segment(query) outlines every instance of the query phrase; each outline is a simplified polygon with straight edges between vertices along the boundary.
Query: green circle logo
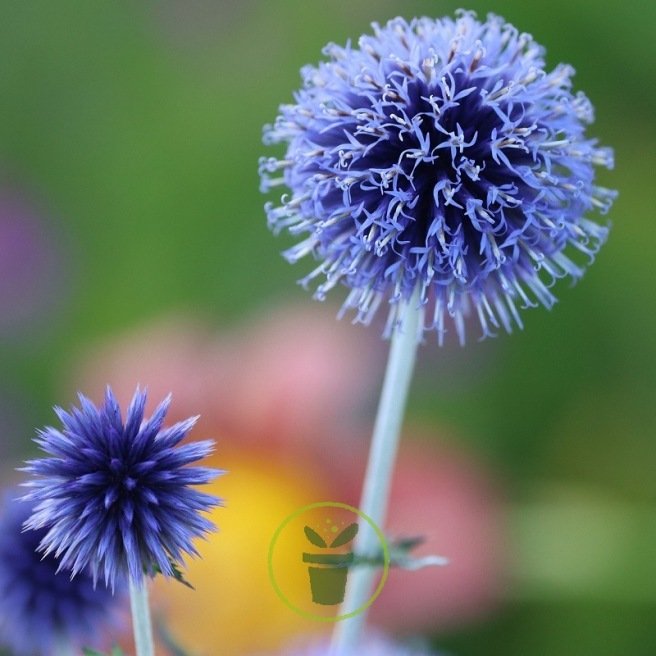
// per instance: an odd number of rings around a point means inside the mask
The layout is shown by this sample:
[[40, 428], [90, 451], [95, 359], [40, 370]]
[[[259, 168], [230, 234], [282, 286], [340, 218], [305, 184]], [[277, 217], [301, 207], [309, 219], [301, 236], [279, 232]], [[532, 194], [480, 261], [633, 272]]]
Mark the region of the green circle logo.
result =
[[[309, 504], [298, 509], [283, 520], [273, 535], [268, 552], [268, 574], [275, 592], [290, 609], [308, 619], [325, 622], [334, 622], [353, 617], [367, 609], [381, 593], [389, 574], [390, 556], [389, 547], [383, 533], [371, 518], [357, 508], [341, 502], [324, 501]], [[356, 563], [351, 542], [363, 527], [374, 532], [380, 544], [383, 558], [380, 580], [370, 598], [362, 605], [353, 611], [337, 615], [323, 614], [319, 610], [329, 612], [343, 601], [349, 568]], [[285, 576], [302, 577], [307, 581], [307, 598], [298, 598], [298, 585], [285, 588]], [[298, 536], [304, 534], [308, 551], [298, 553]], [[287, 535], [294, 537], [285, 545]], [[286, 575], [280, 575], [284, 569]]]

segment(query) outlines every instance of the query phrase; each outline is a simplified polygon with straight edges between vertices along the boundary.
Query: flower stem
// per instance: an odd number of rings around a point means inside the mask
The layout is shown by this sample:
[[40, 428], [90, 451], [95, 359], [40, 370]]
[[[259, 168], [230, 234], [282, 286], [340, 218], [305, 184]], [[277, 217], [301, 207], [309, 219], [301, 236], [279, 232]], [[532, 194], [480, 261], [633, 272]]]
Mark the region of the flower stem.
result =
[[148, 599], [147, 583], [145, 579], [135, 583], [131, 578], [129, 584], [130, 599], [136, 654], [136, 656], [154, 656], [153, 638]]
[[[381, 527], [385, 521], [392, 478], [404, 412], [413, 370], [423, 312], [416, 292], [400, 311], [400, 323], [394, 329], [391, 340], [390, 351], [374, 428], [360, 505], [360, 510]], [[340, 616], [356, 612], [365, 605], [370, 597], [376, 573], [375, 568], [357, 567], [350, 572], [345, 598], [340, 610]], [[355, 615], [337, 622], [333, 636], [332, 653], [337, 655], [350, 653], [356, 648], [366, 617], [365, 609]], [[367, 523], [360, 521], [360, 528], [354, 547], [355, 553], [361, 556], [373, 555], [380, 551], [379, 538]]]

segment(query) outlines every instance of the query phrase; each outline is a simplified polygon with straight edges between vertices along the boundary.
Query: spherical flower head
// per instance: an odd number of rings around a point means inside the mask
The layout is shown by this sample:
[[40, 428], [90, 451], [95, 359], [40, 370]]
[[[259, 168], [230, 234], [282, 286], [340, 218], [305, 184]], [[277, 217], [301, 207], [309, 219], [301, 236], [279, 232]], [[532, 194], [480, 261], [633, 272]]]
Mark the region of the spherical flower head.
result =
[[27, 529], [48, 529], [38, 547], [45, 555], [52, 554], [60, 560], [60, 569], [70, 570], [73, 576], [89, 566], [95, 582], [101, 576], [110, 587], [127, 577], [137, 584], [147, 575], [178, 576], [177, 565], [181, 563], [183, 554], [198, 555], [192, 540], [216, 528], [202, 513], [219, 504], [220, 500], [190, 487], [208, 483], [219, 474], [217, 469], [186, 466], [208, 455], [213, 449], [213, 441], [199, 441], [177, 446], [198, 419], [194, 417], [167, 428], [162, 428], [171, 397], [167, 397], [148, 420], [144, 420], [146, 393], [137, 388], [123, 423], [120, 408], [111, 390], [107, 388], [104, 405], [98, 408], [83, 395], [79, 395], [81, 407], [68, 412], [54, 408], [64, 428], [45, 427], [35, 441], [50, 457], [29, 461], [23, 470], [36, 477], [25, 484], [33, 489], [25, 498], [36, 503], [33, 513], [25, 525]]
[[594, 184], [596, 166], [613, 167], [613, 153], [585, 135], [586, 126], [593, 121], [593, 108], [584, 94], [571, 92], [573, 69], [565, 64], [546, 72], [542, 47], [494, 14], [481, 23], [473, 13], [461, 11], [456, 18], [403, 20], [399, 17], [382, 26], [373, 23], [373, 35], [361, 37], [357, 46], [329, 44], [323, 52], [329, 60], [302, 70], [303, 88], [295, 94], [295, 103], [281, 106], [277, 121], [264, 129], [265, 143], [288, 145], [283, 159], [264, 158], [259, 162], [263, 190], [285, 184], [292, 192], [282, 196], [280, 205], [266, 204], [271, 229], [305, 237], [284, 254], [292, 262], [311, 253], [321, 264], [302, 281], [305, 285], [319, 277], [315, 295], [320, 300], [339, 282], [350, 288], [342, 311], [354, 310], [356, 321], [368, 323], [384, 300], [390, 304], [387, 332], [400, 321], [404, 305], [414, 297], [423, 306], [424, 328], [438, 332], [440, 344], [449, 324], [454, 324], [461, 343], [465, 340], [465, 316], [474, 312], [486, 337], [497, 327], [523, 326], [518, 309], [540, 303], [550, 308], [556, 300], [549, 288], [557, 277], [581, 278], [586, 257], [591, 259], [607, 237], [607, 229], [584, 217], [589, 211], [608, 212], [616, 193]]
[[31, 504], [10, 499], [8, 495], [0, 512], [0, 623], [0, 643], [10, 648], [12, 653], [28, 656], [38, 655], [49, 656], [56, 652], [57, 645], [84, 646], [102, 646], [98, 640], [103, 634], [103, 628], [109, 629], [118, 625], [119, 609], [125, 597], [117, 592], [116, 596], [102, 584], [95, 587], [90, 573], [84, 571], [72, 580], [66, 572], [58, 572], [58, 562], [51, 554], [43, 558], [36, 550], [46, 530], [22, 531], [23, 522], [30, 516]]

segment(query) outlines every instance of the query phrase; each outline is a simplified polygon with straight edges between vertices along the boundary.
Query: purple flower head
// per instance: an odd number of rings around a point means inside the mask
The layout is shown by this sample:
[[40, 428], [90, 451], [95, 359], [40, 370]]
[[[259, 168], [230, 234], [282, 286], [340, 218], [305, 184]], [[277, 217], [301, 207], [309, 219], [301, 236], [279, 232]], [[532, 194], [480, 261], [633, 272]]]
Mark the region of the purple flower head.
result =
[[351, 289], [341, 310], [355, 310], [355, 321], [368, 323], [384, 300], [390, 304], [387, 332], [400, 320], [400, 308], [416, 293], [424, 309], [424, 330], [436, 330], [441, 344], [448, 324], [453, 323], [461, 343], [465, 340], [465, 317], [474, 311], [486, 337], [498, 326], [511, 333], [513, 325], [522, 326], [518, 308], [542, 304], [550, 308], [556, 300], [549, 288], [558, 277], [582, 277], [581, 254], [591, 259], [607, 237], [607, 229], [583, 216], [594, 211], [608, 212], [616, 193], [595, 184], [595, 166], [613, 167], [613, 153], [585, 135], [586, 125], [593, 121], [593, 108], [584, 94], [571, 92], [573, 69], [565, 64], [546, 72], [542, 47], [494, 14], [481, 23], [472, 12], [460, 11], [455, 19], [393, 19], [384, 26], [373, 24], [374, 35], [361, 37], [356, 47], [329, 44], [323, 52], [329, 60], [302, 70], [303, 85], [292, 104], [282, 106], [274, 125], [264, 127], [265, 142], [288, 144], [283, 159], [263, 158], [259, 163], [263, 190], [285, 184], [292, 193], [283, 195], [279, 206], [266, 204], [269, 225], [275, 232], [285, 229], [304, 238], [284, 253], [291, 263], [310, 253], [321, 263], [301, 283], [320, 279], [314, 295], [321, 300], [339, 282]]
[[30, 516], [30, 504], [7, 498], [0, 512], [0, 644], [9, 647], [14, 654], [49, 656], [56, 652], [57, 645], [84, 646], [102, 646], [103, 629], [115, 628], [118, 624], [120, 606], [124, 598], [117, 593], [116, 597], [103, 585], [94, 586], [91, 575], [85, 570], [72, 580], [66, 572], [58, 572], [58, 561], [51, 555], [43, 557], [36, 550], [46, 530], [22, 531], [22, 524]]
[[81, 407], [68, 412], [54, 408], [64, 428], [45, 427], [35, 441], [51, 457], [29, 461], [23, 470], [36, 477], [25, 484], [33, 489], [24, 499], [36, 502], [33, 513], [24, 526], [28, 529], [48, 529], [38, 547], [45, 555], [52, 554], [60, 560], [60, 569], [70, 570], [72, 577], [89, 566], [95, 582], [101, 575], [110, 587], [128, 577], [137, 584], [146, 575], [154, 576], [158, 571], [168, 576], [176, 576], [183, 554], [198, 555], [192, 540], [216, 528], [200, 513], [220, 504], [220, 500], [189, 487], [207, 483], [221, 473], [215, 469], [185, 466], [212, 453], [213, 442], [208, 440], [177, 446], [195, 424], [197, 416], [162, 429], [170, 401], [170, 395], [157, 407], [150, 419], [144, 420], [145, 392], [136, 390], [123, 423], [117, 401], [108, 386], [103, 407], [97, 408], [84, 395], [79, 395]]

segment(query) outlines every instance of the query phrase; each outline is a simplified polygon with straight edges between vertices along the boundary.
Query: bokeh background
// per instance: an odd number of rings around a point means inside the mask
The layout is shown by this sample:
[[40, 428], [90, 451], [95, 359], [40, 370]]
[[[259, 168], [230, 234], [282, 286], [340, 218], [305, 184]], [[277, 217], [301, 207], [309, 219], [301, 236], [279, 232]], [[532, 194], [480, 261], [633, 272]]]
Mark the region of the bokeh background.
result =
[[[260, 130], [299, 85], [299, 67], [318, 60], [324, 43], [358, 38], [372, 20], [453, 13], [458, 4], [423, 0], [185, 0], [106, 2], [32, 0], [1, 3], [0, 18], [0, 473], [6, 485], [18, 479], [12, 469], [33, 451], [34, 427], [53, 421], [51, 405], [71, 403], [78, 387], [96, 395], [108, 381], [126, 398], [138, 382], [175, 391], [181, 415], [203, 412], [200, 434], [219, 438], [217, 462], [231, 472], [215, 486], [229, 503], [216, 517], [223, 530], [202, 605], [214, 632], [202, 627], [199, 613], [183, 613], [191, 602], [166, 588], [159, 599], [179, 637], [207, 634], [197, 653], [237, 655], [282, 644], [290, 635], [316, 630], [277, 605], [259, 565], [269, 536], [288, 511], [324, 496], [357, 501], [357, 483], [385, 354], [378, 330], [334, 323], [335, 305], [318, 307], [295, 283], [311, 264], [287, 265], [278, 254], [290, 241], [268, 234], [258, 191], [257, 157], [265, 153]], [[417, 520], [402, 530], [436, 537], [435, 548], [455, 561], [456, 578], [441, 573], [428, 587], [399, 588], [405, 604], [381, 598], [380, 626], [393, 633], [423, 635], [451, 654], [646, 656], [656, 654], [656, 358], [654, 286], [656, 131], [654, 120], [656, 6], [639, 1], [500, 0], [468, 4], [481, 15], [497, 12], [547, 46], [550, 66], [564, 60], [576, 66], [575, 85], [589, 95], [598, 113], [591, 133], [616, 149], [616, 171], [602, 173], [601, 184], [619, 189], [610, 239], [579, 286], [560, 285], [556, 309], [527, 311], [524, 332], [464, 348], [423, 346], [408, 408], [406, 483], [395, 483], [399, 517]]]

